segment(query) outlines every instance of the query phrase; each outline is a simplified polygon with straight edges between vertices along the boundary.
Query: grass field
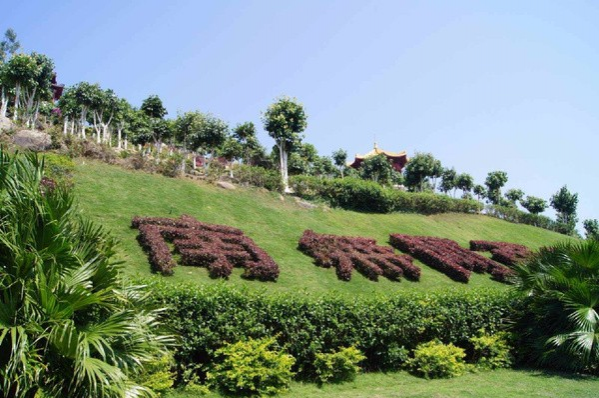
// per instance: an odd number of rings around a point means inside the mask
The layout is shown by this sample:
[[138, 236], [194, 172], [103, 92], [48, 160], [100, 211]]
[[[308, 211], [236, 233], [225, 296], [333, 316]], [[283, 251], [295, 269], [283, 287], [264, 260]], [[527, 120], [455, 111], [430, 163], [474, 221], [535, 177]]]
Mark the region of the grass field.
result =
[[[119, 255], [125, 262], [126, 272], [131, 275], [147, 276], [151, 274], [146, 255], [136, 242], [137, 231], [130, 228], [130, 222], [133, 215], [175, 217], [184, 214], [189, 214], [204, 222], [233, 226], [241, 229], [272, 256], [282, 270], [277, 283], [265, 283], [240, 279], [241, 270], [235, 270], [228, 283], [246, 286], [252, 289], [266, 287], [274, 291], [288, 291], [307, 290], [316, 294], [333, 291], [349, 294], [391, 293], [407, 289], [420, 290], [484, 287], [505, 288], [487, 276], [474, 274], [468, 285], [459, 284], [437, 271], [417, 262], [422, 269], [421, 282], [391, 282], [383, 278], [376, 282], [369, 281], [356, 272], [349, 283], [337, 280], [334, 270], [316, 267], [310, 258], [297, 250], [297, 242], [303, 231], [309, 229], [322, 233], [359, 236], [375, 238], [380, 245], [386, 245], [390, 233], [439, 236], [453, 239], [466, 247], [470, 239], [498, 240], [525, 244], [533, 249], [565, 239], [563, 235], [525, 225], [517, 225], [481, 215], [447, 214], [428, 216], [413, 214], [367, 214], [334, 209], [303, 209], [289, 196], [283, 202], [278, 194], [251, 188], [228, 191], [206, 183], [184, 179], [174, 179], [132, 171], [87, 160], [78, 161], [75, 178], [76, 188], [83, 212], [109, 229], [120, 241]], [[175, 275], [168, 278], [173, 282], [190, 281], [200, 283], [215, 283], [208, 276], [207, 269], [183, 266], [175, 268]]]
[[[599, 389], [599, 378], [580, 377], [572, 375], [537, 371], [503, 369], [494, 371], [469, 374], [451, 379], [426, 380], [412, 376], [405, 372], [395, 373], [374, 373], [358, 375], [355, 382], [337, 385], [326, 385], [321, 388], [314, 384], [292, 383], [290, 390], [284, 397], [293, 398], [448, 398], [595, 398]], [[194, 398], [199, 396], [191, 393], [173, 392], [165, 398]], [[203, 396], [210, 398], [221, 397], [217, 393]]]

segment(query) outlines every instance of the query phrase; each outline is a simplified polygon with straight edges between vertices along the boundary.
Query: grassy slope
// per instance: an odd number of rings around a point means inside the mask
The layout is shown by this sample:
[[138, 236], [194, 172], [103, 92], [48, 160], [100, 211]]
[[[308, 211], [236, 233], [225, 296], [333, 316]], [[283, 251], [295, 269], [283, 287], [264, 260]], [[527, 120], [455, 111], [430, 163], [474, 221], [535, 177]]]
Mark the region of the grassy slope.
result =
[[[326, 385], [321, 388], [314, 384], [292, 383], [289, 393], [281, 396], [288, 398], [310, 398], [314, 397], [329, 398], [428, 398], [519, 398], [523, 397], [548, 398], [596, 398], [599, 385], [599, 379], [591, 377], [578, 377], [573, 375], [531, 371], [501, 369], [495, 371], [470, 374], [451, 379], [426, 380], [412, 376], [404, 372], [387, 374], [381, 373], [359, 374], [355, 382], [338, 385]], [[167, 395], [166, 398], [193, 398], [201, 396], [193, 393], [174, 392]], [[216, 398], [221, 396], [213, 392], [206, 398]]]
[[[460, 287], [502, 286], [483, 275], [474, 275], [468, 285], [459, 284], [425, 265], [418, 263], [423, 270], [421, 282], [391, 282], [383, 278], [374, 283], [355, 272], [351, 282], [338, 282], [334, 270], [315, 267], [309, 258], [296, 249], [298, 239], [306, 228], [322, 233], [371, 237], [386, 246], [389, 233], [421, 234], [451, 238], [466, 246], [470, 239], [498, 240], [525, 244], [534, 248], [564, 239], [561, 235], [529, 226], [513, 224], [485, 216], [454, 214], [427, 216], [412, 214], [366, 214], [340, 210], [302, 209], [289, 198], [282, 202], [276, 194], [254, 189], [238, 189], [230, 192], [208, 184], [187, 180], [173, 179], [141, 172], [135, 172], [86, 160], [78, 163], [75, 181], [83, 212], [110, 229], [121, 241], [120, 254], [130, 275], [151, 275], [147, 259], [136, 241], [137, 231], [128, 228], [133, 215], [177, 217], [181, 214], [189, 214], [204, 222], [230, 225], [241, 229], [272, 256], [282, 269], [277, 283], [265, 283], [246, 281], [240, 278], [241, 270], [236, 270], [228, 283], [256, 288], [267, 286], [275, 290], [286, 291], [305, 289], [315, 293], [334, 291], [350, 294], [388, 293], [406, 289], [424, 290]], [[193, 281], [200, 283], [215, 283], [208, 277], [206, 269], [191, 267], [177, 267], [172, 282]]]

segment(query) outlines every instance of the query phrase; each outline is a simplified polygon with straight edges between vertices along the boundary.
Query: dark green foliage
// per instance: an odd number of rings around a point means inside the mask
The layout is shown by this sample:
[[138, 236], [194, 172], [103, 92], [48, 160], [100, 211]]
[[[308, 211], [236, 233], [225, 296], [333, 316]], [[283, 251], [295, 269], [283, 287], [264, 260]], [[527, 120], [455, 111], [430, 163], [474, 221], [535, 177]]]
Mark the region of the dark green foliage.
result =
[[452, 189], [456, 188], [456, 184], [457, 174], [455, 168], [449, 169], [444, 169], [441, 176], [442, 180], [439, 188], [443, 192], [447, 194]]
[[490, 216], [505, 220], [510, 222], [530, 225], [553, 231], [560, 232], [558, 223], [548, 217], [538, 214], [523, 212], [515, 207], [511, 207], [492, 205], [486, 206], [486, 214]]
[[275, 344], [275, 338], [266, 338], [254, 340], [250, 338], [246, 341], [241, 341], [226, 345], [215, 352], [215, 362], [208, 374], [207, 378], [210, 383], [226, 394], [231, 394], [243, 396], [254, 396], [275, 395], [286, 392], [294, 374], [291, 369], [295, 361], [292, 356], [279, 351], [275, 351], [269, 348]]
[[505, 196], [508, 200], [514, 204], [515, 204], [519, 201], [523, 201], [522, 200], [524, 196], [525, 195], [523, 191], [519, 189], [509, 189], [505, 194]]
[[[404, 171], [405, 179], [405, 184], [411, 191], [424, 191], [430, 179], [435, 179], [441, 176], [443, 169], [440, 161], [434, 158], [433, 154], [427, 153], [416, 153], [407, 164]], [[434, 186], [430, 188], [434, 189]]]
[[359, 170], [361, 178], [374, 181], [382, 185], [392, 185], [395, 181], [395, 176], [396, 172], [387, 158], [384, 154], [380, 154], [364, 160], [360, 166]]
[[474, 180], [472, 176], [466, 173], [461, 173], [463, 174], [459, 174], [456, 178], [456, 188], [460, 189], [462, 190], [464, 194], [468, 193], [473, 189], [474, 185]]
[[344, 347], [333, 353], [317, 353], [314, 365], [319, 383], [341, 383], [355, 380], [357, 374], [360, 370], [358, 364], [366, 358], [359, 350], [354, 347]]
[[521, 200], [521, 205], [528, 211], [532, 214], [536, 215], [543, 212], [547, 207], [547, 203], [544, 199], [532, 196], [528, 196], [523, 200]]
[[234, 179], [236, 183], [250, 185], [252, 186], [265, 188], [271, 191], [282, 191], [283, 188], [280, 175], [277, 171], [256, 166], [240, 165], [236, 165], [233, 169]]
[[515, 332], [520, 338], [518, 345], [521, 356], [529, 360], [551, 367], [589, 372], [599, 375], [599, 242], [591, 239], [579, 242], [558, 244], [552, 247], [542, 248], [539, 253], [515, 268], [517, 287], [526, 299], [519, 316], [520, 322]]
[[431, 193], [411, 193], [384, 187], [377, 183], [349, 177], [342, 179], [320, 179], [303, 176], [296, 176], [291, 179], [291, 185], [297, 195], [306, 199], [322, 199], [332, 206], [352, 210], [379, 213], [387, 213], [396, 211], [405, 212], [412, 212], [424, 214], [433, 214], [449, 212], [476, 213], [483, 209], [478, 201], [455, 199], [442, 195], [438, 195]]
[[306, 377], [316, 378], [314, 363], [317, 353], [336, 351], [340, 348], [354, 346], [367, 356], [362, 365], [367, 369], [397, 369], [406, 359], [405, 351], [415, 348], [417, 344], [435, 339], [464, 346], [484, 328], [491, 334], [502, 328], [513, 299], [505, 291], [491, 290], [466, 291], [431, 294], [406, 293], [390, 297], [356, 298], [343, 298], [332, 295], [321, 297], [298, 294], [268, 294], [235, 289], [222, 284], [207, 286], [184, 285], [175, 286], [161, 282], [154, 287], [153, 303], [169, 308], [165, 322], [181, 335], [181, 344], [176, 355], [177, 362], [183, 365], [206, 364], [214, 361], [216, 351], [226, 343], [246, 338], [257, 338], [276, 336], [279, 345], [296, 358], [296, 370]]
[[586, 238], [589, 239], [599, 240], [599, 221], [596, 219], [588, 219], [583, 221], [583, 225], [585, 230]]
[[467, 369], [464, 360], [466, 355], [464, 349], [457, 347], [452, 344], [444, 344], [439, 341], [432, 341], [418, 345], [414, 351], [414, 357], [407, 362], [408, 368], [415, 374], [427, 379], [448, 378], [459, 376], [463, 374]]
[[162, 100], [156, 95], [151, 95], [143, 101], [140, 110], [147, 116], [152, 119], [163, 119], [168, 113], [166, 109], [163, 105]]
[[43, 162], [34, 155], [9, 155], [0, 149], [0, 292], [0, 397], [32, 397], [41, 387], [45, 397], [120, 397], [136, 385], [128, 377], [136, 373], [155, 353], [160, 352], [167, 338], [158, 334], [157, 312], [145, 307], [146, 292], [139, 286], [128, 286], [123, 281], [120, 267], [113, 260], [115, 242], [103, 229], [82, 218], [70, 191], [43, 177]]
[[485, 184], [487, 188], [487, 197], [491, 203], [496, 205], [500, 204], [501, 192], [501, 188], [505, 185], [508, 180], [507, 172], [501, 171], [495, 171], [493, 172], [489, 172], [485, 181]]
[[560, 232], [566, 234], [570, 235], [575, 233], [576, 222], [578, 221], [576, 214], [578, 199], [578, 194], [569, 192], [566, 186], [563, 186], [559, 191], [550, 198], [550, 203], [557, 213], [557, 221], [560, 225]]

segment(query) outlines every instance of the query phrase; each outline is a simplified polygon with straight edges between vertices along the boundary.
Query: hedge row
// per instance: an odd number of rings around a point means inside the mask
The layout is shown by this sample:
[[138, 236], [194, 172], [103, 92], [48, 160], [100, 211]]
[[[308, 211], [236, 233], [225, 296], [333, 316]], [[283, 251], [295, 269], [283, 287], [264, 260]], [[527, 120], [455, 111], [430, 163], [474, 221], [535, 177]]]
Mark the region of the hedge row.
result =
[[231, 275], [233, 267], [241, 267], [245, 269], [243, 276], [248, 279], [256, 279], [264, 281], [273, 281], [277, 279], [280, 271], [278, 266], [271, 257], [238, 229], [226, 226], [203, 223], [189, 216], [184, 215], [177, 219], [169, 218], [134, 217], [132, 221], [132, 227], [139, 229], [139, 242], [148, 253], [152, 269], [165, 275], [173, 274], [174, 261], [170, 249], [166, 241], [173, 242], [176, 252], [181, 253], [181, 260], [184, 265], [207, 267], [212, 278], [227, 278]]
[[377, 246], [375, 240], [366, 238], [318, 234], [310, 230], [305, 230], [297, 247], [306, 254], [314, 258], [316, 265], [326, 268], [335, 267], [339, 280], [349, 281], [354, 268], [370, 279], [376, 281], [381, 275], [391, 280], [399, 280], [403, 276], [409, 279], [419, 281], [421, 270], [412, 263], [413, 259], [409, 256], [396, 254], [391, 247]]
[[304, 376], [314, 377], [313, 363], [317, 353], [331, 352], [344, 347], [355, 346], [367, 356], [363, 364], [367, 370], [398, 368], [407, 358], [407, 352], [421, 343], [436, 339], [467, 348], [469, 339], [477, 335], [481, 329], [494, 333], [505, 327], [512, 305], [517, 303], [514, 296], [502, 289], [469, 290], [433, 293], [405, 293], [387, 297], [351, 298], [329, 295], [314, 297], [307, 293], [287, 294], [271, 294], [242, 290], [222, 284], [206, 286], [184, 285], [174, 286], [161, 281], [155, 283], [149, 298], [156, 305], [168, 308], [164, 320], [168, 327], [180, 334], [182, 340], [175, 357], [183, 368], [208, 364], [214, 359], [215, 351], [227, 344], [250, 338], [275, 337], [279, 345], [296, 358], [295, 370]]
[[295, 176], [290, 178], [290, 185], [296, 194], [304, 199], [315, 200], [323, 200], [332, 206], [351, 210], [377, 213], [402, 212], [412, 212], [424, 214], [433, 214], [450, 212], [475, 213], [482, 211], [483, 207], [479, 202], [472, 200], [455, 199], [447, 196], [430, 193], [412, 193], [384, 187], [375, 182], [352, 178], [334, 179], [322, 179], [317, 177], [303, 176]]
[[444, 273], [452, 279], [457, 281], [466, 283], [468, 282], [472, 271], [479, 273], [490, 273], [496, 280], [505, 281], [512, 272], [510, 269], [476, 253], [462, 247], [456, 242], [449, 239], [426, 236], [414, 236], [399, 234], [394, 234], [390, 236], [390, 242], [393, 247], [410, 254], [424, 263], [437, 270]]

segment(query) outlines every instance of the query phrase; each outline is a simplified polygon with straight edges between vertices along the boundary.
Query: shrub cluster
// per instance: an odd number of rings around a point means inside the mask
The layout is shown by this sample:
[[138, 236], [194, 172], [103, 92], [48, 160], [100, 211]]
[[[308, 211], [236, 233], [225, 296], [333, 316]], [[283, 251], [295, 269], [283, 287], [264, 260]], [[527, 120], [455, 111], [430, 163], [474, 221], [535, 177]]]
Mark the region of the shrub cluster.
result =
[[235, 165], [232, 171], [233, 173], [233, 180], [242, 186], [244, 184], [267, 189], [271, 191], [282, 191], [283, 189], [280, 173], [276, 170], [271, 170], [256, 166], [242, 165]]
[[505, 206], [493, 205], [488, 205], [486, 208], [486, 215], [504, 220], [510, 222], [530, 225], [541, 228], [561, 233], [561, 224], [546, 216], [538, 214], [534, 214], [522, 211], [518, 208]]
[[442, 378], [448, 378], [458, 376], [462, 374], [466, 371], [466, 364], [464, 361], [466, 354], [463, 349], [452, 344], [444, 344], [439, 341], [431, 341], [419, 345], [414, 351], [414, 357], [408, 361], [408, 366], [412, 372], [427, 379]]
[[366, 358], [356, 347], [346, 347], [332, 353], [320, 353], [316, 354], [316, 358], [314, 364], [319, 383], [338, 383], [347, 382], [355, 380], [357, 374], [360, 370], [358, 364]]
[[367, 298], [353, 297], [340, 297], [332, 294], [316, 297], [306, 294], [277, 294], [240, 290], [226, 284], [201, 286], [184, 284], [177, 286], [158, 280], [154, 284], [151, 299], [155, 305], [169, 309], [163, 321], [182, 338], [176, 355], [177, 363], [186, 368], [214, 363], [216, 351], [228, 343], [250, 338], [256, 339], [275, 336], [278, 344], [296, 359], [294, 369], [304, 377], [317, 378], [314, 362], [317, 354], [334, 352], [346, 347], [354, 346], [362, 352], [366, 358], [361, 364], [366, 370], [399, 368], [407, 358], [407, 353], [421, 343], [437, 339], [467, 348], [471, 338], [479, 335], [480, 328], [492, 334], [502, 328], [514, 300], [510, 293], [495, 289], [426, 293], [416, 292], [399, 294], [387, 297], [377, 296]]
[[488, 251], [492, 253], [492, 260], [493, 260], [508, 266], [513, 266], [520, 262], [529, 258], [532, 253], [526, 246], [518, 244], [503, 242], [496, 242], [477, 240], [470, 240], [470, 249], [474, 251]]
[[375, 240], [366, 238], [318, 234], [310, 230], [305, 230], [300, 240], [298, 247], [301, 251], [314, 258], [316, 265], [326, 268], [334, 267], [340, 280], [349, 281], [354, 268], [369, 279], [376, 281], [382, 275], [391, 280], [398, 280], [403, 276], [409, 279], [417, 281], [420, 277], [420, 269], [412, 264], [411, 256], [395, 254], [391, 247], [377, 246]]
[[168, 242], [172, 242], [184, 265], [207, 267], [212, 278], [225, 278], [229, 277], [234, 266], [245, 268], [243, 278], [265, 281], [273, 281], [277, 279], [279, 274], [279, 267], [265, 251], [260, 248], [240, 230], [232, 227], [203, 223], [190, 216], [183, 215], [179, 219], [151, 217], [134, 217], [132, 221], [132, 227], [139, 229], [139, 242], [148, 253], [150, 262], [154, 271], [167, 275], [171, 275], [175, 265]]
[[438, 195], [431, 193], [417, 193], [407, 192], [385, 187], [375, 182], [353, 178], [333, 179], [324, 179], [307, 176], [293, 176], [290, 181], [290, 185], [297, 195], [303, 198], [311, 200], [324, 200], [332, 206], [357, 211], [380, 213], [398, 212], [412, 212], [424, 214], [434, 214], [450, 212], [477, 213], [482, 210], [482, 205], [478, 201], [451, 198], [445, 195]]
[[292, 356], [269, 348], [275, 343], [275, 338], [265, 338], [257, 340], [251, 339], [226, 345], [215, 352], [216, 361], [207, 375], [208, 382], [226, 394], [233, 394], [241, 396], [253, 396], [274, 395], [286, 392], [294, 374], [291, 370], [294, 360]]
[[457, 242], [443, 238], [423, 236], [414, 236], [399, 234], [390, 235], [390, 242], [392, 246], [400, 250], [408, 253], [424, 263], [444, 273], [452, 279], [457, 281], [466, 283], [468, 282], [472, 271], [479, 273], [490, 273], [496, 280], [505, 281], [511, 270], [483, 256], [461, 247]]

